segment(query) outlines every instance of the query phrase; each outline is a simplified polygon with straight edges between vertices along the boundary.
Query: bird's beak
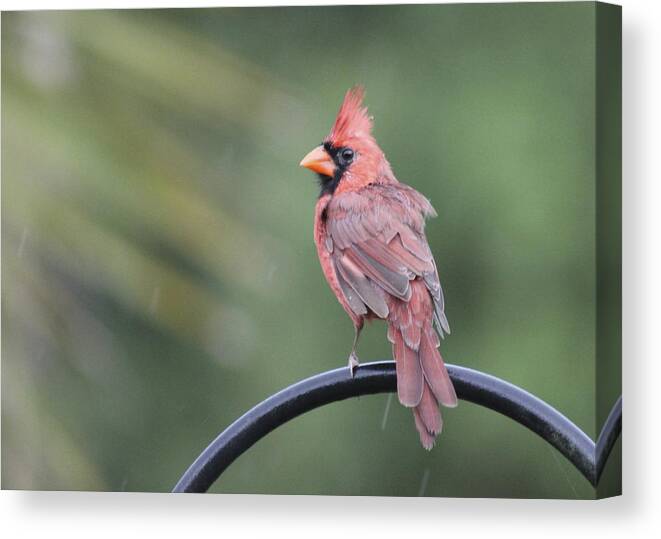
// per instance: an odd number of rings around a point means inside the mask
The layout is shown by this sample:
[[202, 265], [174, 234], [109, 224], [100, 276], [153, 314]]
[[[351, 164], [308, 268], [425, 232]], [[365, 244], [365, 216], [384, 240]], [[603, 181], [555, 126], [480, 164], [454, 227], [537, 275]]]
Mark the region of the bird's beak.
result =
[[335, 165], [332, 159], [321, 144], [307, 154], [300, 163], [300, 166], [307, 168], [315, 172], [326, 176], [333, 177], [335, 173]]

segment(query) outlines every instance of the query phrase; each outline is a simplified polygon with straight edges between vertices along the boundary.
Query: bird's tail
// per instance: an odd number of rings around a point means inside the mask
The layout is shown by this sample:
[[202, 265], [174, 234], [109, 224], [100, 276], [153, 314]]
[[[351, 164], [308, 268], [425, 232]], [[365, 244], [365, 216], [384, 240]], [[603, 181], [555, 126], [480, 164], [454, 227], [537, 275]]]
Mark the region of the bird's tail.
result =
[[422, 446], [429, 450], [434, 446], [436, 436], [442, 431], [442, 420], [439, 403], [447, 407], [453, 407], [457, 405], [456, 393], [438, 348], [440, 343], [438, 335], [432, 327], [431, 300], [425, 288], [423, 294], [413, 293], [410, 302], [399, 301], [391, 313], [388, 329], [388, 338], [392, 344], [396, 366], [398, 398], [404, 406], [412, 408], [416, 427], [419, 433]]

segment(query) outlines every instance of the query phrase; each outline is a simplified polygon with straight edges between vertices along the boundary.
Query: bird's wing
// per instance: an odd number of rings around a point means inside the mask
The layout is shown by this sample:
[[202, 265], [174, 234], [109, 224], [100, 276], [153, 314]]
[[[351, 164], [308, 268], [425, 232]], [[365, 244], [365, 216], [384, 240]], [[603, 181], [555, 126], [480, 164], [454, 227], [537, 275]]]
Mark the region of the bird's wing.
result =
[[408, 302], [411, 296], [410, 281], [418, 277], [423, 280], [434, 302], [434, 317], [440, 334], [449, 333], [449, 326], [444, 311], [444, 300], [435, 262], [424, 233], [424, 218], [435, 214], [430, 202], [415, 190], [403, 184], [372, 184], [358, 191], [343, 193], [334, 197], [327, 209], [327, 246], [341, 287], [349, 305], [356, 314], [365, 314], [367, 307], [381, 318], [386, 318], [389, 311], [385, 293]]

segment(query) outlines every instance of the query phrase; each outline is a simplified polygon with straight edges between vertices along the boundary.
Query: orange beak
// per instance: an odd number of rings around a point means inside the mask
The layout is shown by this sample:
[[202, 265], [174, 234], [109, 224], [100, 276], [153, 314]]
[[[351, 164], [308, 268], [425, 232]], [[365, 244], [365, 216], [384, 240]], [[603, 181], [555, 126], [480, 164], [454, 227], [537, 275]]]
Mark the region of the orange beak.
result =
[[332, 159], [323, 146], [320, 145], [307, 154], [300, 163], [300, 166], [307, 168], [315, 172], [326, 176], [333, 177], [335, 173], [335, 165]]

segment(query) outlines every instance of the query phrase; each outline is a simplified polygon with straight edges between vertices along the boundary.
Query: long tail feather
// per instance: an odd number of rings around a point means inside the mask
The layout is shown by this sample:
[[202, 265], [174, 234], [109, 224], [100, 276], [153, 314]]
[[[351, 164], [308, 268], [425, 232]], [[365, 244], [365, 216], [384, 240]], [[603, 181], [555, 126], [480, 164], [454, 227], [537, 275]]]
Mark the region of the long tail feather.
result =
[[427, 450], [431, 450], [435, 443], [435, 435], [430, 434], [420, 416], [420, 414], [417, 408], [413, 408], [413, 414], [416, 427], [419, 433], [421, 443], [423, 447]]
[[393, 353], [396, 363], [397, 382], [398, 398], [403, 405], [409, 407], [416, 407], [420, 402], [423, 395], [424, 377], [420, 361], [418, 356], [418, 352], [407, 345], [401, 333], [397, 330], [393, 347]]
[[428, 384], [424, 383], [424, 387], [423, 396], [419, 404], [416, 408], [428, 432], [433, 436], [440, 434], [442, 430], [442, 419], [438, 401], [435, 398]]
[[[417, 285], [412, 283], [416, 288], [409, 302], [395, 300], [391, 303], [388, 333], [388, 337], [392, 344], [393, 354], [396, 363], [398, 398], [403, 405], [412, 408], [416, 427], [422, 444], [428, 450], [433, 447], [437, 435], [441, 433], [443, 424], [439, 404], [449, 407], [457, 406], [456, 393], [438, 348], [440, 343], [438, 335], [433, 328], [431, 300], [425, 288], [417, 289]], [[417, 331], [411, 333], [411, 327], [415, 327]]]
[[421, 363], [425, 378], [431, 389], [437, 401], [447, 407], [457, 407], [457, 398], [455, 390], [444, 363], [441, 355], [434, 341], [438, 339], [430, 326], [423, 332], [421, 337], [420, 354]]

